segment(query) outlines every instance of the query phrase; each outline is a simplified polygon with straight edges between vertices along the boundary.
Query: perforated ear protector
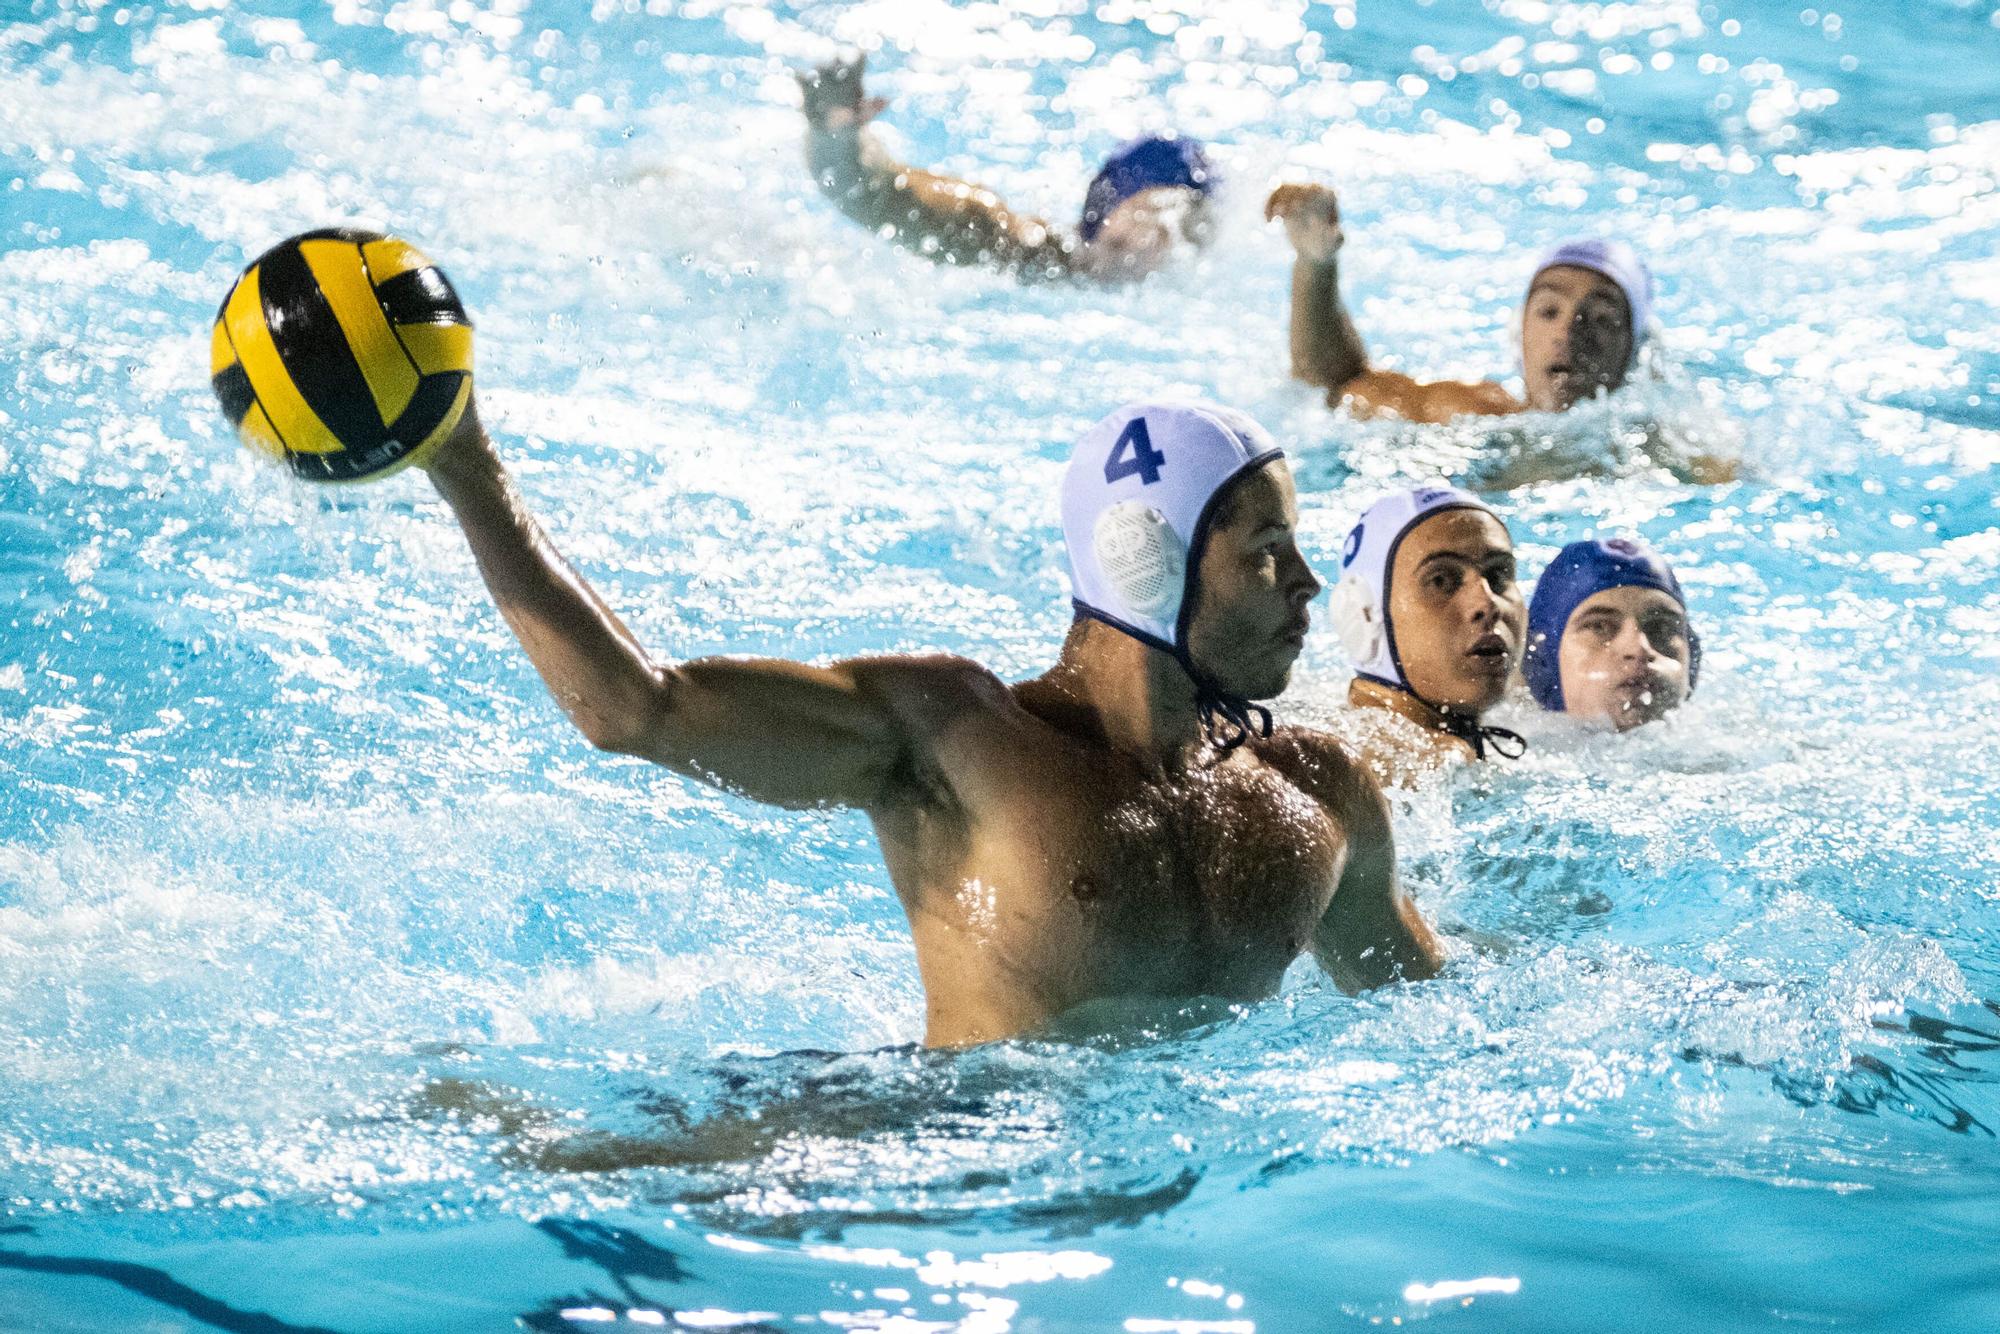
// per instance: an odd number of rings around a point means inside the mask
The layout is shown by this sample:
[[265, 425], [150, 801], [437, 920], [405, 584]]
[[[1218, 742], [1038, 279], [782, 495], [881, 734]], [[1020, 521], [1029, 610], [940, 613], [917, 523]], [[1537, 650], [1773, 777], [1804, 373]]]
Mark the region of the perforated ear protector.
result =
[[1348, 573], [1339, 580], [1329, 594], [1329, 609], [1333, 626], [1350, 661], [1361, 664], [1372, 661], [1383, 647], [1383, 623], [1372, 587], [1359, 573]]
[[1140, 500], [1127, 500], [1108, 507], [1098, 518], [1093, 529], [1093, 551], [1114, 592], [1129, 611], [1170, 622], [1176, 620], [1186, 583], [1186, 547], [1163, 513]]

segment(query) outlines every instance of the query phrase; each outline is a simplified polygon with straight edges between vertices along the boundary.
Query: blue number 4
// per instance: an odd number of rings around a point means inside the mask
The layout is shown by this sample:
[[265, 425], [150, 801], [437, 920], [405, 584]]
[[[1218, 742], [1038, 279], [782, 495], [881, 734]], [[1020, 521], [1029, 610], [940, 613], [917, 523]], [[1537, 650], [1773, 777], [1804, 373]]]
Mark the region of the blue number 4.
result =
[[1166, 457], [1153, 448], [1144, 418], [1136, 416], [1120, 434], [1104, 466], [1104, 476], [1107, 484], [1135, 474], [1141, 476], [1143, 484], [1150, 485], [1158, 481]]

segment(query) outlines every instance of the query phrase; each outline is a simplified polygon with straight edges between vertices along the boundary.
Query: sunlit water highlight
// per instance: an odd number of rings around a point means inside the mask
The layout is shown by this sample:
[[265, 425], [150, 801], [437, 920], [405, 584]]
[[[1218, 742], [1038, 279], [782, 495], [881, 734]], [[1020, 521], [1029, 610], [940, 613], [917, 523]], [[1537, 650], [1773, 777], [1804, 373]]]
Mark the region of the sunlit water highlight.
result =
[[[172, 3], [134, 9], [28, 0], [0, 27], [0, 341], [12, 386], [0, 414], [0, 780], [0, 1328], [469, 1329], [709, 1328], [1290, 1330], [1430, 1317], [1525, 1329], [1803, 1324], [1973, 1330], [2000, 1324], [2000, 1059], [2000, 761], [1989, 738], [2000, 695], [2000, 353], [2000, 21], [1988, 0], [1818, 12], [1777, 5], [936, 4]], [[1361, 504], [1398, 478], [1584, 472], [1504, 496], [1528, 572], [1584, 532], [1638, 530], [1677, 561], [1709, 649], [1697, 699], [1673, 722], [1617, 740], [1516, 710], [1534, 752], [1403, 802], [1404, 874], [1462, 946], [1446, 981], [1348, 1000], [1300, 966], [1276, 1001], [1126, 1047], [1016, 1043], [953, 1056], [916, 1052], [921, 996], [901, 916], [858, 816], [776, 814], [592, 752], [565, 725], [479, 588], [457, 533], [417, 478], [336, 494], [288, 487], [229, 441], [205, 387], [207, 320], [241, 263], [284, 234], [337, 220], [398, 229], [445, 262], [475, 314], [484, 408], [548, 526], [647, 642], [668, 655], [949, 649], [1020, 676], [1045, 665], [1066, 621], [1051, 490], [1070, 439], [1117, 400], [1198, 391], [1255, 411], [1295, 453], [1310, 556], [1325, 565]], [[1170, 122], [1213, 141], [1231, 184], [1222, 243], [1176, 274], [1110, 294], [935, 269], [859, 234], [811, 192], [789, 73], [839, 42], [868, 45], [902, 150], [1067, 221], [1094, 161], [1124, 135]], [[1420, 374], [1502, 374], [1531, 254], [1570, 229], [1615, 229], [1655, 256], [1665, 334], [1644, 383], [1510, 436], [1346, 422], [1283, 376], [1286, 248], [1255, 214], [1281, 174], [1341, 186], [1355, 312], [1381, 357]], [[1326, 718], [1344, 695], [1337, 646], [1316, 635], [1287, 711]], [[1705, 491], [1654, 465], [1664, 451], [1740, 453], [1745, 480]]]

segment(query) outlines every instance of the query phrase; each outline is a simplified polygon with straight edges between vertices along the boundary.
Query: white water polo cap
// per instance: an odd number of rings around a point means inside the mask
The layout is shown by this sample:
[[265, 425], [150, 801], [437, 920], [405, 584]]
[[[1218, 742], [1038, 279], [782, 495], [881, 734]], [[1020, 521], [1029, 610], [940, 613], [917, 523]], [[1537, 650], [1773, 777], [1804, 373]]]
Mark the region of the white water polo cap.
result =
[[1558, 243], [1540, 258], [1534, 271], [1534, 278], [1551, 267], [1566, 266], [1582, 268], [1610, 279], [1620, 290], [1627, 301], [1634, 356], [1651, 327], [1655, 285], [1650, 269], [1634, 247], [1624, 241], [1599, 237], [1574, 237]]
[[[1333, 625], [1358, 676], [1403, 692], [1429, 705], [1409, 683], [1397, 650], [1390, 607], [1390, 584], [1397, 551], [1403, 538], [1424, 519], [1446, 510], [1469, 509], [1489, 514], [1504, 525], [1497, 512], [1478, 497], [1441, 481], [1383, 497], [1367, 510], [1348, 535], [1342, 551], [1341, 573], [1330, 597]], [[1489, 749], [1511, 759], [1525, 753], [1527, 742], [1519, 733], [1432, 705], [1441, 728], [1470, 746], [1476, 758], [1484, 759]]]
[[1185, 653], [1185, 633], [1200, 556], [1215, 499], [1234, 479], [1284, 456], [1269, 434], [1246, 414], [1206, 401], [1130, 403], [1101, 419], [1077, 443], [1063, 482], [1062, 517], [1075, 609], [1175, 655], [1195, 675]]
[[1371, 506], [1349, 532], [1342, 550], [1340, 576], [1330, 596], [1330, 613], [1337, 635], [1357, 674], [1407, 692], [1411, 689], [1397, 653], [1389, 611], [1389, 585], [1396, 551], [1403, 537], [1420, 521], [1443, 510], [1474, 509], [1499, 517], [1491, 507], [1474, 495], [1441, 481], [1386, 496]]

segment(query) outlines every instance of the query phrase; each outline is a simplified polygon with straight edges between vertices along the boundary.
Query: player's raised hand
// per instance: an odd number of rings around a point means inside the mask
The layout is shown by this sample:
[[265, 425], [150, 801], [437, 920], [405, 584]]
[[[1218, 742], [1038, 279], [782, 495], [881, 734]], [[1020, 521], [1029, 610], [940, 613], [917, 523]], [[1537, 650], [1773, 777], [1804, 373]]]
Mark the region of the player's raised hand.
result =
[[1288, 183], [1278, 186], [1267, 199], [1265, 210], [1266, 220], [1283, 220], [1289, 238], [1299, 256], [1313, 263], [1325, 264], [1333, 260], [1344, 241], [1335, 190], [1325, 185]]
[[887, 105], [885, 98], [865, 96], [863, 85], [866, 61], [865, 53], [852, 59], [836, 59], [797, 75], [803, 94], [803, 109], [810, 126], [816, 130], [835, 133], [856, 130], [876, 117]]

